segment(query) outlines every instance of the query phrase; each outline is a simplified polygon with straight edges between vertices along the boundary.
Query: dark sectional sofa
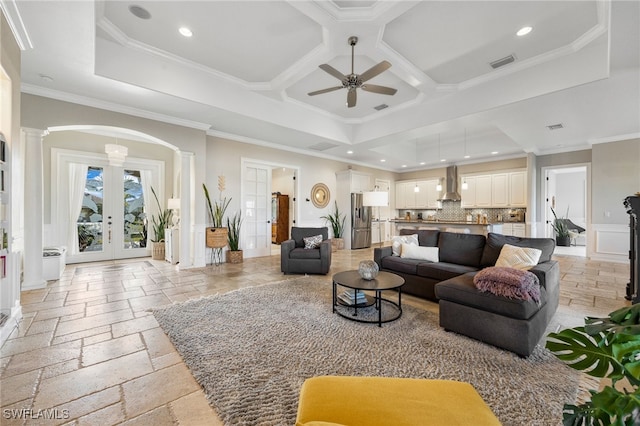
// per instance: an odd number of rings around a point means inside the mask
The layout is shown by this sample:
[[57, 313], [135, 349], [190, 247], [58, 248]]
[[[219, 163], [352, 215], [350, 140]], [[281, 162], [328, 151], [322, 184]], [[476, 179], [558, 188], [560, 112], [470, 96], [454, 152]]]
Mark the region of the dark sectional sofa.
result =
[[[400, 231], [401, 235], [418, 234], [419, 246], [438, 247], [439, 263], [393, 256], [391, 246], [374, 249], [374, 259], [381, 270], [395, 273], [406, 279], [402, 292], [439, 302], [440, 324], [444, 328], [511, 351], [523, 356], [529, 356], [544, 333], [558, 306], [559, 300], [559, 267], [557, 262], [551, 259], [555, 246], [555, 240], [548, 238], [523, 238], [492, 233], [487, 236], [474, 234], [464, 234], [425, 230], [414, 231], [405, 229]], [[473, 284], [473, 276], [485, 267], [494, 266], [504, 244], [541, 249], [542, 253], [538, 264], [529, 270], [539, 278], [541, 289], [541, 300], [539, 305], [534, 302], [508, 298], [478, 291]]]

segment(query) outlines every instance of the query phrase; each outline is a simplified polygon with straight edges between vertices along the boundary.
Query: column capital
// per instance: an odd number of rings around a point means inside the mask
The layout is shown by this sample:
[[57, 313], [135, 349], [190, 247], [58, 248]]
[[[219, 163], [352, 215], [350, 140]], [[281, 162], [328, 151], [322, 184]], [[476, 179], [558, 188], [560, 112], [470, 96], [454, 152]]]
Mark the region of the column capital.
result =
[[193, 157], [196, 155], [192, 152], [184, 151], [178, 151], [178, 154], [182, 157]]
[[25, 127], [21, 127], [21, 129], [25, 134], [26, 135], [34, 137], [41, 137], [41, 138], [46, 136], [49, 134], [49, 130], [45, 129], [41, 129]]

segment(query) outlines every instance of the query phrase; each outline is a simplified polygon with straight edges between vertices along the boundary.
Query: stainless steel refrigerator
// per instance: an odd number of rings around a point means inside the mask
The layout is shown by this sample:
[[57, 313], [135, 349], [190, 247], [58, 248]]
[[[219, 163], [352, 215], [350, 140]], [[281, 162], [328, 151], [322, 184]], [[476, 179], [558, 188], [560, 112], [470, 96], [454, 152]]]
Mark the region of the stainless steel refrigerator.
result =
[[363, 206], [363, 194], [359, 193], [351, 193], [351, 248], [353, 249], [366, 248], [371, 246], [371, 206]]

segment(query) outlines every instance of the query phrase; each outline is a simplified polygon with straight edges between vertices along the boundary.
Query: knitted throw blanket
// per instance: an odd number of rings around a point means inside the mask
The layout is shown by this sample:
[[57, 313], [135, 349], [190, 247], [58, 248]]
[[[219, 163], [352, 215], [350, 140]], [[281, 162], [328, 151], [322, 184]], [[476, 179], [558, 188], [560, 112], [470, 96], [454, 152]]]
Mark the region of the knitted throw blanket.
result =
[[540, 303], [540, 286], [538, 277], [531, 272], [507, 267], [488, 267], [478, 272], [474, 277], [474, 284], [477, 289], [483, 292], [489, 292], [501, 296], [528, 301], [532, 300], [538, 304]]

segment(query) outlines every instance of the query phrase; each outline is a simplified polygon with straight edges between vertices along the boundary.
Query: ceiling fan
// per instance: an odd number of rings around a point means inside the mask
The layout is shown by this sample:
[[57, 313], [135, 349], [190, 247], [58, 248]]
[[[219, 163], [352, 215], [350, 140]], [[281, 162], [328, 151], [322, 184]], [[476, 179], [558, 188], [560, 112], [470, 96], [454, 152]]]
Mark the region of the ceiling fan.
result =
[[313, 96], [334, 91], [344, 88], [348, 89], [347, 100], [347, 106], [350, 108], [355, 106], [357, 98], [356, 89], [360, 88], [362, 90], [374, 93], [389, 95], [394, 95], [398, 89], [383, 86], [368, 84], [364, 84], [365, 82], [387, 70], [392, 65], [387, 61], [382, 61], [361, 74], [355, 74], [354, 69], [354, 48], [358, 41], [357, 37], [353, 36], [347, 39], [352, 51], [351, 74], [345, 75], [340, 72], [328, 64], [319, 65], [320, 68], [331, 75], [341, 80], [342, 85], [308, 93], [309, 96]]

